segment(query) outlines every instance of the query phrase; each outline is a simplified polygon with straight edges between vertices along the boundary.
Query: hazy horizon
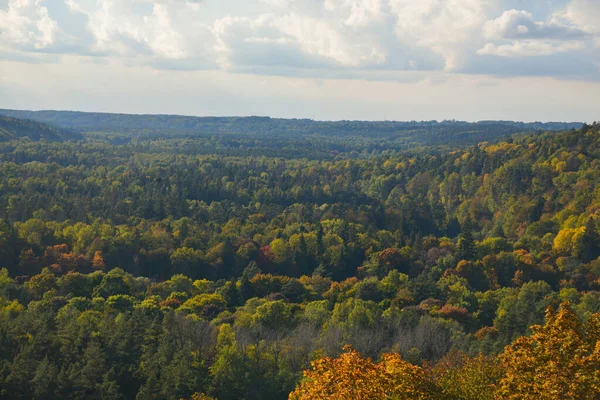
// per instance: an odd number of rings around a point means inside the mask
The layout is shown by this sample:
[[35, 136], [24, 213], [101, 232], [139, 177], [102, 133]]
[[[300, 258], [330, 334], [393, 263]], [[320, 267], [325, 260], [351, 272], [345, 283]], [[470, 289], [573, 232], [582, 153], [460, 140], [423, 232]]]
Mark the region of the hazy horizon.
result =
[[293, 120], [308, 120], [316, 122], [365, 122], [369, 123], [373, 122], [391, 122], [395, 123], [418, 122], [435, 122], [437, 123], [450, 122], [480, 123], [485, 122], [511, 122], [528, 124], [531, 123], [592, 123], [596, 120], [584, 121], [546, 120], [530, 120], [532, 121], [500, 119], [496, 120], [489, 119], [483, 120], [465, 120], [450, 118], [452, 119], [408, 120], [384, 119], [377, 120], [375, 119], [320, 119], [289, 117], [278, 117], [267, 115], [202, 115], [169, 113], [137, 113], [97, 111], [86, 111], [71, 109], [22, 109], [0, 108], [0, 111], [48, 112], [61, 112], [78, 113], [101, 114], [129, 115], [140, 116], [168, 116], [181, 117], [204, 118], [263, 118]]

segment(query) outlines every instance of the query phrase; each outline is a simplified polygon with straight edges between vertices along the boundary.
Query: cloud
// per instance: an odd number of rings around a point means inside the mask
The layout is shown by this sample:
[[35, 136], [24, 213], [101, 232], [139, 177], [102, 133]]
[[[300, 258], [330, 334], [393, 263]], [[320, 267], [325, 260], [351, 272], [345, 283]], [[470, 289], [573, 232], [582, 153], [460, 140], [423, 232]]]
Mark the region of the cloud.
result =
[[141, 55], [172, 59], [184, 59], [187, 55], [183, 36], [173, 27], [167, 4], [159, 2], [145, 4], [118, 0], [102, 0], [102, 7], [98, 8], [88, 1], [74, 0], [67, 0], [67, 4], [75, 11], [84, 14], [88, 19], [88, 28], [94, 39], [92, 49], [97, 52], [130, 56]]
[[600, 34], [600, 7], [600, 2], [596, 0], [571, 0], [565, 8], [561, 10], [557, 10], [553, 15], [553, 19], [560, 22], [572, 24], [587, 32], [594, 34]]
[[[560, 8], [551, 2], [530, 3], [513, 0], [255, 0], [223, 2], [188, 0], [7, 0], [9, 5], [0, 11], [0, 51], [12, 59], [28, 59], [24, 54], [74, 54], [124, 60], [131, 65], [148, 65], [156, 69], [179, 70], [219, 69], [238, 72], [322, 78], [335, 76], [386, 80], [400, 71], [432, 71], [451, 73], [498, 73], [490, 59], [511, 59], [510, 68], [501, 72], [511, 74], [546, 74], [550, 70], [543, 64], [548, 56], [569, 57], [577, 54], [582, 61], [571, 68], [576, 75], [583, 64], [587, 75], [599, 64], [600, 32], [600, 0], [563, 0]], [[553, 59], [553, 63], [559, 63], [564, 71], [562, 60]], [[522, 9], [513, 9], [517, 3]]]
[[361, 1], [351, 0], [325, 0], [324, 5], [325, 9], [330, 12], [343, 15], [342, 19], [344, 24], [351, 27], [360, 28], [368, 26], [378, 22], [382, 22], [384, 17], [382, 0], [365, 0]]
[[460, 69], [468, 55], [478, 43], [481, 27], [485, 23], [489, 6], [488, 2], [479, 0], [430, 0], [424, 1], [402, 0], [389, 0], [391, 12], [397, 21], [395, 29], [399, 40], [403, 43], [414, 43], [420, 47], [440, 54], [445, 59], [445, 70], [452, 71]]
[[[361, 8], [341, 6], [348, 8], [347, 13], [337, 13], [338, 0], [326, 0], [319, 11], [324, 14], [320, 19], [315, 16], [298, 13], [294, 11], [282, 14], [266, 13], [254, 18], [228, 16], [214, 22], [213, 32], [216, 39], [215, 50], [218, 63], [225, 69], [235, 69], [236, 67], [273, 65], [278, 66], [290, 66], [314, 68], [336, 67], [347, 68], [383, 64], [386, 60], [386, 51], [377, 40], [364, 29], [375, 16]], [[335, 16], [331, 15], [335, 10]]]
[[8, 5], [8, 9], [5, 11], [0, 10], [0, 37], [4, 46], [11, 46], [23, 50], [41, 50], [49, 48], [56, 43], [57, 39], [62, 33], [57, 23], [49, 15], [48, 9], [38, 1], [32, 0], [9, 0]]
[[[573, 54], [582, 53], [581, 61], [571, 67], [571, 76], [575, 76], [585, 71], [585, 77], [600, 75], [598, 68], [593, 66], [595, 55], [589, 51], [596, 39], [595, 32], [588, 20], [589, 15], [600, 14], [600, 3], [587, 0], [572, 0], [565, 8], [551, 11], [546, 21], [537, 21], [532, 13], [525, 10], [510, 9], [505, 11], [497, 18], [488, 20], [484, 25], [482, 30], [483, 36], [488, 42], [476, 51], [477, 56], [492, 56], [510, 58], [521, 60], [538, 57], [545, 58], [563, 53]], [[516, 73], [531, 70], [531, 63], [524, 62], [515, 65]], [[546, 60], [556, 65], [555, 70], [565, 70], [562, 60], [558, 59]], [[548, 66], [540, 64], [538, 70], [548, 70]]]
[[348, 76], [348, 69], [355, 69], [355, 76], [365, 71], [416, 70], [433, 70], [443, 68], [445, 61], [440, 53], [427, 46], [421, 46], [406, 38], [400, 39], [396, 28], [397, 14], [391, 10], [388, 0], [261, 0], [263, 4], [268, 4], [270, 12], [251, 17], [237, 17], [227, 16], [216, 21], [213, 30], [216, 39], [215, 50], [219, 65], [226, 69], [249, 72], [280, 73], [295, 68], [303, 75], [309, 70], [320, 77], [338, 74]]
[[500, 17], [486, 22], [483, 28], [483, 32], [486, 39], [545, 39], [566, 40], [581, 39], [587, 36], [587, 32], [578, 28], [558, 23], [558, 21], [542, 22], [535, 21], [533, 15], [527, 11], [513, 9], [504, 12]]
[[149, 27], [146, 40], [153, 53], [165, 58], [174, 59], [181, 59], [187, 57], [187, 51], [182, 43], [184, 38], [179, 32], [173, 29], [168, 10], [165, 6], [158, 3], [154, 5], [152, 15], [144, 18], [144, 24]]

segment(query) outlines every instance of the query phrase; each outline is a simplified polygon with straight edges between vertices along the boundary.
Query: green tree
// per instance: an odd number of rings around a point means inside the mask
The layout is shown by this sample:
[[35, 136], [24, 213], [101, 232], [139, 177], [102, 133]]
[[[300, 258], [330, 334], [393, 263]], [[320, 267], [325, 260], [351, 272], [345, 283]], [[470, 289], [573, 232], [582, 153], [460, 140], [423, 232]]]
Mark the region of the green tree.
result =
[[585, 228], [584, 232], [581, 238], [578, 250], [578, 254], [581, 259], [585, 262], [589, 262], [596, 259], [596, 258], [600, 257], [600, 234], [597, 229], [596, 223], [594, 219], [590, 217], [587, 222]]

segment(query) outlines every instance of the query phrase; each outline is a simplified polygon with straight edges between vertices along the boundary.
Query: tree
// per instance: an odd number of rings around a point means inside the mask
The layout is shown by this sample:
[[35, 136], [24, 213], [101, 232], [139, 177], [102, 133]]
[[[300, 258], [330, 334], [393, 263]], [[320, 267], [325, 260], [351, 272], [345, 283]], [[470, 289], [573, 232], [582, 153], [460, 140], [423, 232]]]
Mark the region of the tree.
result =
[[36, 369], [34, 378], [30, 382], [33, 391], [36, 398], [52, 399], [57, 398], [56, 392], [58, 369], [54, 364], [49, 361], [47, 357], [39, 363]]
[[465, 354], [457, 352], [451, 352], [426, 371], [432, 380], [435, 381], [444, 395], [448, 395], [451, 399], [472, 400], [493, 400], [496, 396], [496, 385], [502, 377], [503, 373], [499, 360], [494, 356], [487, 356], [480, 354], [474, 357], [470, 357]]
[[476, 249], [474, 240], [470, 229], [464, 229], [463, 233], [459, 237], [457, 245], [457, 260], [473, 260], [476, 255]]
[[248, 392], [249, 384], [248, 380], [249, 370], [246, 356], [239, 350], [235, 334], [229, 324], [223, 324], [219, 329], [217, 344], [217, 352], [214, 363], [210, 368], [210, 372], [212, 379], [212, 386], [211, 393], [220, 399], [225, 400], [243, 399]]
[[316, 249], [317, 253], [316, 256], [318, 261], [322, 261], [322, 258], [325, 250], [324, 243], [324, 234], [323, 225], [320, 221], [317, 225], [316, 240]]
[[600, 256], [600, 233], [598, 233], [596, 223], [594, 219], [590, 217], [587, 222], [582, 236], [578, 247], [578, 254], [581, 259], [585, 262], [589, 262], [594, 260]]
[[185, 247], [181, 247], [173, 252], [170, 257], [170, 260], [176, 272], [185, 274], [189, 276], [196, 277], [206, 276], [205, 271], [202, 271], [204, 257], [201, 251]]
[[577, 255], [578, 251], [578, 243], [582, 243], [582, 239], [585, 234], [585, 227], [580, 227], [578, 228], [566, 228], [561, 230], [556, 236], [553, 243], [553, 249], [557, 254], [570, 255]]
[[92, 265], [93, 269], [98, 270], [104, 270], [106, 265], [102, 255], [102, 251], [96, 251], [94, 254], [92, 261]]
[[536, 325], [531, 327], [532, 335], [519, 338], [507, 347], [500, 357], [505, 373], [499, 385], [498, 395], [505, 399], [583, 399], [596, 399], [600, 389], [600, 314], [594, 314], [585, 326], [580, 322], [568, 303], [562, 303], [557, 313], [550, 308], [547, 309], [545, 326]]
[[227, 282], [220, 292], [226, 302], [228, 306], [234, 307], [239, 305], [240, 301], [240, 298], [236, 280], [232, 278], [229, 282]]
[[337, 400], [354, 399], [359, 400], [396, 398], [409, 399], [431, 399], [436, 398], [435, 391], [430, 383], [426, 381], [424, 372], [420, 367], [414, 366], [402, 360], [398, 354], [385, 354], [381, 363], [376, 364], [369, 358], [365, 358], [356, 351], [346, 346], [342, 355], [336, 359], [326, 357], [311, 363], [312, 369], [304, 372], [304, 380], [289, 396], [289, 400], [301, 400], [326, 399]]
[[214, 398], [209, 396], [202, 393], [194, 393], [191, 398], [191, 400], [215, 400]]
[[252, 298], [254, 293], [252, 285], [250, 281], [249, 273], [245, 270], [240, 279], [238, 288], [240, 304], [244, 304], [248, 299]]
[[35, 298], [41, 298], [45, 293], [57, 288], [57, 280], [55, 276], [48, 268], [44, 268], [40, 274], [34, 276], [30, 279], [28, 283], [29, 289]]

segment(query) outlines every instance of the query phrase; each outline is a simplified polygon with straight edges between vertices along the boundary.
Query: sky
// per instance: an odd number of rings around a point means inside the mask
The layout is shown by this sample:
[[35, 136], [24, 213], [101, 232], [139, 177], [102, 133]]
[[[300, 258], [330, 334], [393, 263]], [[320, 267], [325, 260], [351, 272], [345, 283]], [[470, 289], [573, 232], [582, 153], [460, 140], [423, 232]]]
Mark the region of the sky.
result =
[[198, 115], [256, 115], [327, 120], [477, 120], [500, 119], [530, 121], [600, 121], [600, 0], [0, 0], [0, 108], [67, 110]]

